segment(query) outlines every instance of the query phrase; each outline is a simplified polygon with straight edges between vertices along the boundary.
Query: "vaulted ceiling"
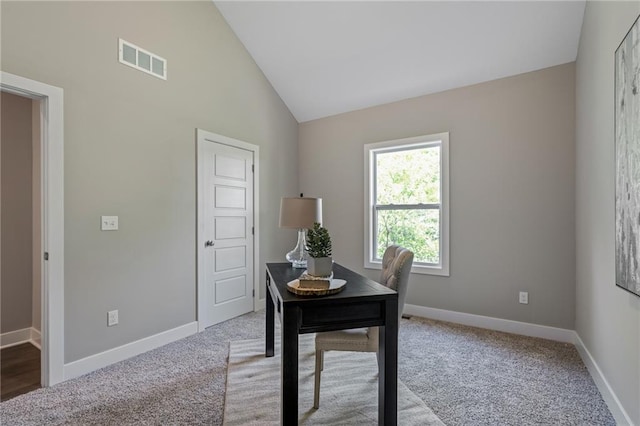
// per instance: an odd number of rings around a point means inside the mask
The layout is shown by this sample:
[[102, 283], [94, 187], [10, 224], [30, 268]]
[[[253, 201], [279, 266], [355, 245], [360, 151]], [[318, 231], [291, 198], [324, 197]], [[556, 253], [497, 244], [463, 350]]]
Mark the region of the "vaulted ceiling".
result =
[[339, 1], [318, 2], [306, 1], [215, 1], [217, 7], [298, 121], [303, 122], [336, 114], [505, 77], [574, 61], [576, 57], [585, 5], [585, 1], [502, 1], [496, 2], [474, 1], [357, 1], [353, 2]]

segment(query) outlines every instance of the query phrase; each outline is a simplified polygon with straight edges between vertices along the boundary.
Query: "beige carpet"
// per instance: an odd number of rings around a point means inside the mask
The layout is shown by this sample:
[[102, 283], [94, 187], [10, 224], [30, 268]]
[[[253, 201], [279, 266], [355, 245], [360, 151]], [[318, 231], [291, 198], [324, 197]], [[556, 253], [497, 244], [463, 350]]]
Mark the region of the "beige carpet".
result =
[[[377, 364], [375, 353], [331, 352], [325, 353], [325, 366], [322, 376], [319, 410], [313, 409], [314, 354], [313, 335], [301, 335], [299, 354], [299, 424], [332, 424], [366, 425], [377, 424]], [[257, 425], [280, 424], [280, 349], [276, 345], [276, 356], [269, 358], [264, 357], [264, 339], [232, 341], [230, 347], [224, 415], [224, 425]], [[444, 425], [437, 416], [412, 392], [398, 380], [398, 425]]]

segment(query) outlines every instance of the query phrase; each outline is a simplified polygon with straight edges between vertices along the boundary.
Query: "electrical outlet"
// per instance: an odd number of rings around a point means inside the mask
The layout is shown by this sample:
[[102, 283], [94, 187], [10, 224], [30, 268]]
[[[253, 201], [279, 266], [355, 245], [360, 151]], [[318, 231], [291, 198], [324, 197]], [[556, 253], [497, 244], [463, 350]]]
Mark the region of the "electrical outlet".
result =
[[528, 304], [528, 292], [520, 292], [519, 295], [519, 303], [522, 304]]
[[108, 325], [109, 327], [114, 326], [118, 324], [118, 310], [108, 311]]

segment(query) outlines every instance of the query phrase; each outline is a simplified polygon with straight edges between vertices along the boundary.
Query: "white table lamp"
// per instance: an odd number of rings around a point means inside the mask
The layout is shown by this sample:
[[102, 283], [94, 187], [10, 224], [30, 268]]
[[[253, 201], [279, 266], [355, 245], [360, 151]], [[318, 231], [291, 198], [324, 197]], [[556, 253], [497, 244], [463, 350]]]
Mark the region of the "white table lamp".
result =
[[297, 243], [294, 249], [286, 254], [287, 261], [291, 262], [294, 268], [307, 268], [306, 230], [313, 227], [314, 222], [322, 223], [322, 199], [303, 197], [301, 193], [301, 197], [283, 197], [281, 200], [279, 226], [282, 228], [298, 229], [298, 238]]

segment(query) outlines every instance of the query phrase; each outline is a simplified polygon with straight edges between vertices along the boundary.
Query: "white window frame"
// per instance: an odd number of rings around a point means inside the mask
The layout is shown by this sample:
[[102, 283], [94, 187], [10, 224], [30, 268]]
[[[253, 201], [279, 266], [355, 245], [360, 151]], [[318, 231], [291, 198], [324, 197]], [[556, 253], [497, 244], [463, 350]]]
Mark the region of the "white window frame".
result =
[[364, 234], [365, 238], [364, 245], [364, 267], [368, 269], [381, 269], [381, 259], [376, 259], [376, 238], [375, 234], [376, 224], [376, 168], [375, 157], [376, 153], [394, 152], [427, 146], [440, 145], [441, 150], [440, 157], [440, 243], [439, 264], [433, 264], [413, 261], [412, 273], [445, 276], [449, 276], [450, 249], [449, 242], [449, 132], [443, 133], [433, 134], [368, 144], [364, 146], [365, 183], [364, 218], [365, 225]]

